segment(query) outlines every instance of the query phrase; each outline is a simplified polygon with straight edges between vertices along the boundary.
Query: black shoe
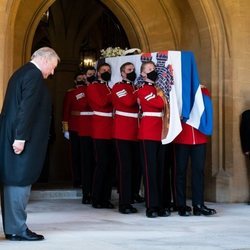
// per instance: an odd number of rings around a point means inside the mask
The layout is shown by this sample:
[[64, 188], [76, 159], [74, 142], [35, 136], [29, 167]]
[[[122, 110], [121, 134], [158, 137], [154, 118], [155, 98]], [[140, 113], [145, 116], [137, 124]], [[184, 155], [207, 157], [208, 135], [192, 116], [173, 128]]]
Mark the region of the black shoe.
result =
[[191, 207], [185, 206], [181, 206], [179, 207], [178, 208], [178, 214], [181, 216], [190, 216], [191, 215], [191, 211], [189, 211], [189, 208]]
[[130, 204], [128, 205], [123, 205], [119, 206], [119, 212], [123, 214], [126, 214], [137, 213], [137, 209], [131, 205]]
[[133, 198], [134, 202], [139, 203], [141, 203], [145, 201], [145, 199], [141, 196], [138, 194], [134, 194]]
[[[179, 210], [177, 206], [173, 203], [171, 203], [170, 207], [170, 211], [173, 212], [177, 212]], [[193, 211], [191, 210], [193, 209], [189, 206], [186, 205], [182, 207], [185, 207], [185, 210], [189, 212]]]
[[92, 207], [98, 209], [104, 208], [103, 205], [104, 204], [98, 203], [92, 203]]
[[193, 207], [193, 214], [196, 216], [204, 215], [207, 216], [216, 214], [216, 210], [215, 209], [211, 209], [209, 208], [204, 205], [197, 205]]
[[89, 195], [83, 195], [82, 200], [82, 204], [91, 204], [91, 196]]
[[44, 236], [43, 235], [39, 235], [33, 232], [27, 228], [21, 235], [13, 234], [7, 234], [6, 233], [5, 238], [12, 241], [39, 241], [44, 240]]
[[157, 209], [146, 209], [146, 216], [149, 218], [156, 218], [158, 216], [158, 212]]
[[170, 207], [170, 211], [173, 212], [177, 212], [178, 210], [177, 206], [173, 203], [171, 203]]
[[113, 209], [116, 207], [109, 201], [102, 203], [103, 208], [112, 209]]
[[185, 207], [186, 211], [191, 212], [192, 210], [193, 209], [189, 206], [185, 205]]
[[158, 216], [161, 217], [167, 217], [171, 215], [171, 213], [170, 208], [162, 208], [158, 210]]

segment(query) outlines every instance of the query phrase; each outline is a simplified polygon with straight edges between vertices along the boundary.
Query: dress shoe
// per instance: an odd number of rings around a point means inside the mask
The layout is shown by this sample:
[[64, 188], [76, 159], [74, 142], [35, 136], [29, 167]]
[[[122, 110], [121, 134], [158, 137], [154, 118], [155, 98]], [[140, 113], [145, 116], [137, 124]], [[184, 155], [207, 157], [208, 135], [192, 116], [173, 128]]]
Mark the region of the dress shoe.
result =
[[123, 214], [126, 214], [137, 213], [137, 209], [131, 205], [130, 204], [128, 205], [123, 205], [119, 206], [119, 212]]
[[89, 195], [83, 195], [82, 200], [82, 204], [91, 204], [91, 196]]
[[116, 208], [115, 207], [110, 201], [107, 201], [102, 203], [103, 208], [112, 209]]
[[157, 209], [146, 209], [146, 216], [149, 218], [156, 218], [158, 216], [158, 212]]
[[160, 208], [158, 211], [158, 216], [161, 217], [167, 217], [171, 215], [171, 213], [170, 208]]
[[39, 235], [33, 232], [27, 228], [23, 233], [19, 235], [15, 234], [7, 234], [6, 233], [5, 238], [12, 241], [37, 241], [44, 240], [44, 236], [43, 235]]
[[145, 199], [141, 196], [138, 194], [134, 194], [133, 198], [134, 202], [139, 203], [141, 203], [145, 201]]
[[170, 211], [173, 212], [179, 211], [178, 210], [177, 206], [173, 203], [171, 203], [170, 207]]
[[204, 205], [195, 205], [197, 206], [193, 206], [193, 214], [196, 216], [204, 215], [207, 216], [216, 214], [216, 210], [215, 209], [211, 209], [207, 207]]
[[[170, 211], [173, 212], [177, 212], [178, 211], [178, 207], [173, 203], [171, 203], [170, 207]], [[189, 212], [193, 211], [191, 210], [193, 209], [189, 206], [186, 205], [182, 207], [185, 207], [185, 210]]]
[[189, 208], [191, 207], [185, 206], [181, 206], [179, 207], [178, 208], [178, 214], [181, 216], [190, 216], [191, 215], [191, 211], [189, 211]]
[[100, 203], [92, 203], [92, 207], [98, 209], [104, 208], [102, 204]]

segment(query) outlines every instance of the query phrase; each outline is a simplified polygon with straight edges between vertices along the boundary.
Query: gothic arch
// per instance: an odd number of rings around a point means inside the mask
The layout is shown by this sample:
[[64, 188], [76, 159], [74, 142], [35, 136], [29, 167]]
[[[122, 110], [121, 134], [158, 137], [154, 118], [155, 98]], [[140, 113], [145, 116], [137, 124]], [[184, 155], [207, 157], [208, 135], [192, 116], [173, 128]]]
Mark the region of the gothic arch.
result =
[[5, 92], [7, 82], [10, 75], [13, 71], [15, 69], [28, 60], [29, 60], [31, 51], [32, 40], [37, 26], [43, 14], [55, 0], [26, 2], [19, 0], [13, 1], [7, 1], [6, 7], [7, 19], [7, 26], [8, 32], [6, 32], [4, 51], [4, 61], [5, 69], [3, 77], [4, 80], [3, 89]]

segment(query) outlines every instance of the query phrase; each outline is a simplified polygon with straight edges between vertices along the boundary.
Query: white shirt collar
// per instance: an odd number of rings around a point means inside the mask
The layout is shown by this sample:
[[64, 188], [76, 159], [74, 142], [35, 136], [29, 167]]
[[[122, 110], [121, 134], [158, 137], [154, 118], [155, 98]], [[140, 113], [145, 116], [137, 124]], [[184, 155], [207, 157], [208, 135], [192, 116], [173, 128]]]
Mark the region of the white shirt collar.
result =
[[41, 69], [38, 65], [38, 64], [33, 61], [29, 61], [32, 63], [41, 71]]

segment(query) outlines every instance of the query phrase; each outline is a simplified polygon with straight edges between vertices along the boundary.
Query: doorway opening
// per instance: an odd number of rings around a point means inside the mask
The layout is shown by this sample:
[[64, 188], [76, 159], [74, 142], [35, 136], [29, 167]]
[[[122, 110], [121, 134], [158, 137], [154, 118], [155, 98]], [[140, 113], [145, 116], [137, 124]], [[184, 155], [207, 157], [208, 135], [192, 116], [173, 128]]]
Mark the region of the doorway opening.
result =
[[32, 46], [32, 53], [39, 48], [45, 46], [52, 47], [59, 54], [61, 61], [55, 75], [46, 81], [51, 93], [53, 102], [53, 110], [51, 128], [51, 135], [47, 155], [41, 175], [35, 187], [54, 187], [67, 188], [72, 186], [72, 173], [70, 147], [69, 142], [63, 137], [61, 121], [62, 121], [63, 99], [66, 91], [74, 86], [74, 78], [75, 72], [79, 70], [87, 64], [94, 64], [96, 60], [100, 57], [100, 50], [109, 47], [114, 47], [129, 48], [130, 46], [126, 33], [121, 24], [114, 14], [104, 5], [100, 1], [94, 0], [78, 0], [74, 1], [56, 0], [44, 13], [38, 25], [34, 35]]

